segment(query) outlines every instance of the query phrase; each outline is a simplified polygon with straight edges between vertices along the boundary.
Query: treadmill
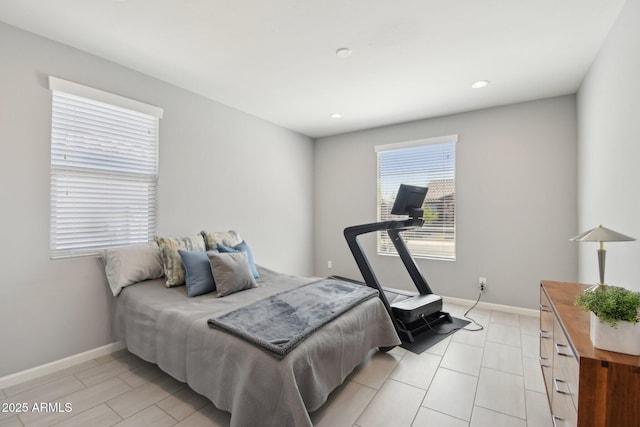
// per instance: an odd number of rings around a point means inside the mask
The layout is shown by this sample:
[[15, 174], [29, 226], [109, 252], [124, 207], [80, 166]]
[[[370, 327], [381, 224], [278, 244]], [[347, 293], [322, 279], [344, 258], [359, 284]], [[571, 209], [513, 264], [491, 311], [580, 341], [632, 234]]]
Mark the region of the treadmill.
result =
[[[424, 223], [422, 207], [427, 194], [428, 188], [401, 184], [392, 208], [391, 215], [409, 215], [408, 219], [387, 221], [351, 226], [344, 229], [344, 235], [366, 285], [379, 291], [379, 295], [389, 314], [400, 339], [405, 342], [413, 343], [417, 334], [423, 332], [444, 321], [453, 322], [450, 314], [442, 311], [443, 305], [442, 297], [434, 294], [412, 257], [400, 232], [421, 227]], [[403, 263], [419, 293], [418, 295], [404, 294], [385, 289], [380, 284], [374, 273], [364, 252], [358, 242], [357, 237], [360, 235], [385, 230], [386, 230]]]

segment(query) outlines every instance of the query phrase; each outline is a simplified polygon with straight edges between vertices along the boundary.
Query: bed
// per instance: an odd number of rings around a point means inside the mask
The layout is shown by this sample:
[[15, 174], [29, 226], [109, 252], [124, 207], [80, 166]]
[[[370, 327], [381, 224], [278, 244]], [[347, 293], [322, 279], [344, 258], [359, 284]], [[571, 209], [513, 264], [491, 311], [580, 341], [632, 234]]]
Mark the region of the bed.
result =
[[380, 298], [371, 298], [352, 308], [316, 331], [280, 360], [252, 344], [225, 332], [208, 326], [207, 320], [227, 313], [277, 293], [301, 286], [315, 279], [284, 275], [258, 265], [258, 287], [218, 298], [215, 292], [188, 299], [183, 287], [166, 288], [164, 279], [146, 280], [121, 290], [115, 301], [113, 324], [113, 337], [124, 343], [129, 351], [145, 360], [155, 363], [163, 370], [178, 380], [188, 383], [192, 389], [210, 399], [216, 407], [231, 412], [231, 426], [312, 426], [309, 414], [322, 406], [329, 395], [364, 358], [371, 349], [396, 345], [400, 342]]

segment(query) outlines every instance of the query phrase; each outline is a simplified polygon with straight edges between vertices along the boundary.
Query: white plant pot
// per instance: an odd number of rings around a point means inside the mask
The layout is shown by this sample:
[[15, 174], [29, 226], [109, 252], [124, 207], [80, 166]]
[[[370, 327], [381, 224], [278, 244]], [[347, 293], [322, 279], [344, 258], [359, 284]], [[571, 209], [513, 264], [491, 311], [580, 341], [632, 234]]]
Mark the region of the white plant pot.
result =
[[590, 334], [591, 340], [594, 346], [600, 349], [639, 356], [640, 354], [640, 323], [634, 324], [630, 322], [623, 321], [618, 323], [615, 329], [608, 324], [600, 321], [598, 317], [591, 311]]

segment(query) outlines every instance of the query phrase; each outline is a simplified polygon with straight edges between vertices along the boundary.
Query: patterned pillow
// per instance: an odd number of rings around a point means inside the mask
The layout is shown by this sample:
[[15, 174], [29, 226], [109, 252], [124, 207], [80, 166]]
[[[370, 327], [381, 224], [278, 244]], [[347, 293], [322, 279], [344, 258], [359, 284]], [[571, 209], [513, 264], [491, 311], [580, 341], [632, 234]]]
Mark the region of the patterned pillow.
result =
[[185, 271], [182, 265], [182, 261], [178, 249], [193, 251], [205, 252], [204, 238], [200, 235], [192, 237], [177, 238], [169, 237], [155, 237], [156, 242], [160, 248], [160, 251], [166, 278], [166, 287], [173, 287], [185, 284]]
[[228, 232], [213, 232], [201, 231], [201, 235], [203, 236], [206, 246], [206, 250], [212, 250], [217, 248], [217, 244], [221, 244], [227, 246], [232, 247], [242, 242], [241, 238], [237, 232], [233, 230], [229, 230]]

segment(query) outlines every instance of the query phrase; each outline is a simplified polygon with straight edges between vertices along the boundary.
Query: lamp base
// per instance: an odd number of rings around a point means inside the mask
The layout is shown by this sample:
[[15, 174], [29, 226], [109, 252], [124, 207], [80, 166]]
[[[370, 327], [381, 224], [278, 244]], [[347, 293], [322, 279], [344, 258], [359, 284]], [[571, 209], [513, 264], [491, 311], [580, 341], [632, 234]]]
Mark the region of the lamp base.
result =
[[600, 289], [601, 290], [605, 290], [607, 286], [607, 285], [603, 283], [598, 283], [600, 284], [595, 284], [585, 289], [585, 293], [590, 292], [592, 292]]

